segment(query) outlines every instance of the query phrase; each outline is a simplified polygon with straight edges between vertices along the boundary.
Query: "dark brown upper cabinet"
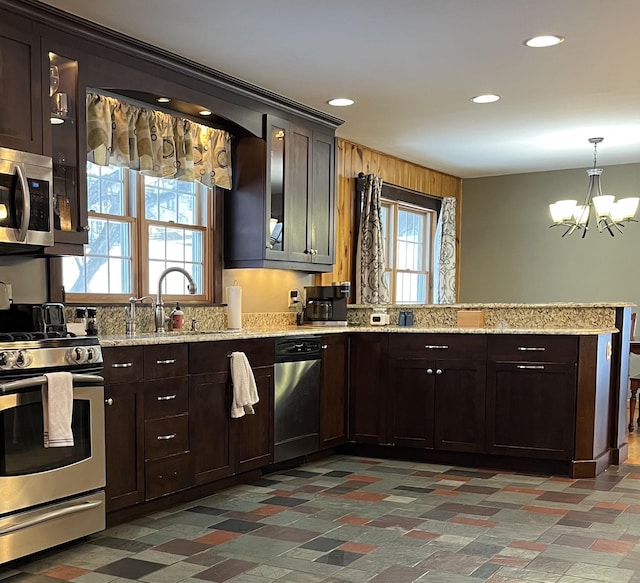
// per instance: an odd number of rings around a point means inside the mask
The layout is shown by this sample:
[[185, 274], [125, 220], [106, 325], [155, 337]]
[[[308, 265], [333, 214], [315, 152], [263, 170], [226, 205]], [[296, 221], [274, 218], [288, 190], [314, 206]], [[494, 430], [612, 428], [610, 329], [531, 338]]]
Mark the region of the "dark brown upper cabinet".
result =
[[0, 18], [0, 146], [39, 154], [43, 153], [42, 119], [41, 115], [43, 94], [41, 80], [40, 39], [34, 31], [32, 22], [15, 14], [3, 12]]
[[88, 223], [86, 177], [86, 152], [85, 87], [82, 81], [82, 56], [79, 51], [42, 37], [43, 82], [46, 94], [43, 107], [44, 151], [52, 157], [54, 210], [54, 246], [45, 250], [47, 255], [83, 255], [83, 244], [88, 242]]
[[250, 137], [238, 139], [234, 149], [234, 188], [225, 202], [225, 267], [268, 267], [318, 272], [331, 271], [334, 259], [335, 183], [335, 139], [333, 130], [312, 125], [297, 123], [267, 115], [265, 119], [265, 139]]

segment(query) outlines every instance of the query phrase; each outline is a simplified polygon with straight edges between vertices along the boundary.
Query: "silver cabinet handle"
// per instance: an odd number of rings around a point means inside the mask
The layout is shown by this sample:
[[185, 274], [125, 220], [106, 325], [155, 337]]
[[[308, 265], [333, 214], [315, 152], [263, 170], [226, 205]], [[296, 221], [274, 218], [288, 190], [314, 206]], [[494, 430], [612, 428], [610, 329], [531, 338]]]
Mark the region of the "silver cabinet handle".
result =
[[424, 349], [447, 349], [450, 347], [447, 345], [425, 345]]
[[176, 361], [176, 359], [168, 359], [164, 360], [158, 360], [155, 362], [159, 365], [163, 365], [174, 364]]
[[157, 401], [167, 401], [175, 399], [177, 395], [175, 394], [171, 394], [173, 395], [159, 396], [157, 397]]
[[326, 344], [324, 344], [320, 347], [324, 350], [326, 350], [328, 347], [328, 345]]
[[433, 374], [433, 369], [429, 368], [427, 370], [426, 368], [426, 373], [429, 374]]
[[173, 434], [163, 435], [159, 435], [157, 436], [157, 440], [169, 440], [173, 439], [178, 435], [175, 433], [171, 433]]
[[132, 362], [128, 362], [124, 363], [114, 363], [110, 366], [115, 369], [121, 369], [130, 368], [134, 365], [133, 364]]
[[547, 350], [544, 348], [546, 347], [526, 347], [518, 346], [517, 349], [519, 351], [537, 351], [539, 352]]
[[20, 226], [19, 229], [18, 240], [22, 242], [26, 241], [27, 233], [30, 220], [31, 208], [30, 193], [28, 185], [21, 167], [17, 165], [15, 168], [23, 190], [23, 206]]
[[112, 398], [107, 398], [109, 399], [105, 399], [105, 404], [109, 406], [113, 405], [114, 401]]
[[440, 375], [444, 372], [440, 369], [436, 369], [436, 375]]
[[542, 370], [546, 369], [544, 365], [516, 365], [516, 368], [520, 369], [537, 370]]

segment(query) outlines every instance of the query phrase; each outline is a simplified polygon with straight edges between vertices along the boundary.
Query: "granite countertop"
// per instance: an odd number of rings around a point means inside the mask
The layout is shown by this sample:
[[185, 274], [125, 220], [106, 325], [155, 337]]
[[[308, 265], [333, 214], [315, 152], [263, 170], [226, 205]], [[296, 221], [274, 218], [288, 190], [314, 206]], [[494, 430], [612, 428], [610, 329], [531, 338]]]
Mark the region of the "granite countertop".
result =
[[100, 336], [99, 340], [102, 347], [148, 345], [193, 342], [234, 340], [243, 339], [331, 334], [350, 332], [378, 333], [383, 332], [394, 333], [481, 334], [560, 335], [583, 335], [588, 336], [618, 332], [617, 328], [573, 328], [446, 328], [404, 327], [392, 325], [384, 326], [354, 325], [349, 327], [314, 326], [266, 327], [236, 330], [187, 331], [158, 333], [140, 333], [132, 337], [123, 335], [117, 336]]

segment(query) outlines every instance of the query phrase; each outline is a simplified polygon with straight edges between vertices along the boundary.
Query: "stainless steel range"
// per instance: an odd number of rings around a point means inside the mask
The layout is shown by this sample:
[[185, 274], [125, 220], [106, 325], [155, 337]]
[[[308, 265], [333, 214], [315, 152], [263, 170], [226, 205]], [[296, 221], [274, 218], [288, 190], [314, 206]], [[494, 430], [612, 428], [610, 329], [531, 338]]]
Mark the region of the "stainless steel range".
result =
[[[102, 356], [98, 340], [94, 337], [77, 337], [67, 333], [64, 320], [53, 326], [41, 316], [48, 311], [46, 306], [11, 306], [10, 310], [0, 311], [0, 564], [105, 529], [105, 495], [104, 396], [102, 372]], [[50, 379], [43, 375], [58, 371], [71, 372], [72, 396], [71, 430], [74, 444], [61, 447], [44, 447], [43, 392]]]

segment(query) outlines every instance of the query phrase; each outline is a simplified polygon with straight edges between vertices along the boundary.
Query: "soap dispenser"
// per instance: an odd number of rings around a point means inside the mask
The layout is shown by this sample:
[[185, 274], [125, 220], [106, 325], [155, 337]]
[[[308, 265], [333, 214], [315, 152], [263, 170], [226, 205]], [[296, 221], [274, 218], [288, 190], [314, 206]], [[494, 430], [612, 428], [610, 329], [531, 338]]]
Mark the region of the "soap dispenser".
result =
[[176, 306], [170, 313], [170, 324], [172, 330], [179, 330], [183, 329], [184, 321], [184, 313], [181, 309], [178, 302], [176, 302]]

